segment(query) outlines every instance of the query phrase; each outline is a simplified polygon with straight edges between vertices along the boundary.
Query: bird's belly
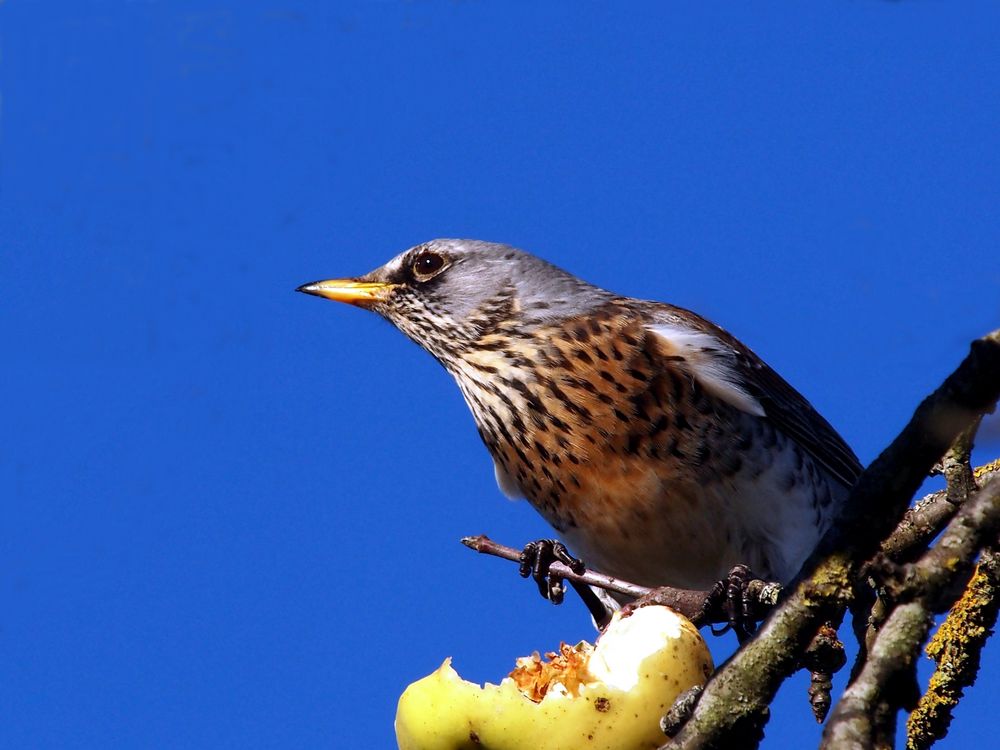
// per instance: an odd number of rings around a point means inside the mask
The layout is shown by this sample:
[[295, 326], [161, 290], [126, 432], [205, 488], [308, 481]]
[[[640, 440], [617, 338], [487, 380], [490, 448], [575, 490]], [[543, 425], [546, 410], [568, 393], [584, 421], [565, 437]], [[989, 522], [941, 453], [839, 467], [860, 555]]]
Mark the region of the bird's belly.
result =
[[[580, 497], [574, 525], [565, 526], [560, 533], [575, 554], [581, 557], [588, 566], [631, 582], [648, 586], [669, 585], [687, 588], [703, 588], [720, 578], [725, 565], [722, 561], [731, 558], [735, 549], [733, 537], [736, 532], [719, 502], [714, 502], [685, 488], [668, 495], [655, 495], [660, 501], [653, 503], [634, 495], [612, 495], [604, 490], [591, 497]], [[717, 512], [705, 512], [708, 505], [721, 506]]]
[[618, 458], [601, 464], [582, 465], [573, 474], [573, 491], [562, 494], [559, 504], [550, 503], [547, 496], [528, 486], [526, 496], [589, 567], [646, 586], [667, 585], [704, 590], [720, 579], [736, 564], [747, 564], [759, 576], [787, 582], [794, 575], [823, 532], [827, 521], [818, 501], [826, 487], [825, 480], [791, 454], [783, 457], [779, 451], [770, 465], [728, 476], [697, 475], [647, 461]]

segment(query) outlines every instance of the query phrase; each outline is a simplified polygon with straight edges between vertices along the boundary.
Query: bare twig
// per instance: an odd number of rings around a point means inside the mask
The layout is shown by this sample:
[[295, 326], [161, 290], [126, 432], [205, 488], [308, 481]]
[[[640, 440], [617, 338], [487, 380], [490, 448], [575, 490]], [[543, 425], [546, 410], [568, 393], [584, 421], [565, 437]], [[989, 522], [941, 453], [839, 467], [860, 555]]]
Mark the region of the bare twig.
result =
[[949, 501], [947, 490], [942, 489], [926, 496], [908, 509], [899, 524], [893, 532], [881, 545], [881, 552], [890, 559], [900, 562], [910, 559], [929, 544], [932, 539], [941, 531], [958, 510], [958, 505]]
[[900, 568], [902, 575], [886, 582], [894, 601], [903, 601], [917, 597], [924, 599], [932, 611], [939, 611], [951, 603], [942, 599], [942, 595], [947, 593], [949, 584], [955, 579], [967, 579], [979, 551], [995, 538], [1000, 522], [1000, 478], [995, 478], [974, 494], [946, 529], [938, 543], [928, 551], [916, 562]]
[[[551, 564], [550, 572], [560, 578], [575, 581], [632, 597], [637, 598], [649, 592], [649, 588], [618, 579], [589, 569], [582, 573], [576, 573], [568, 566], [558, 561]], [[466, 546], [475, 551], [516, 562], [520, 561], [521, 551], [495, 542], [485, 535], [462, 537], [461, 542]], [[703, 594], [702, 592], [683, 590], [677, 590], [682, 594], [691, 595], [692, 599]]]
[[[921, 551], [946, 525], [958, 510], [960, 503], [950, 502], [947, 488], [928, 494], [911, 506], [888, 538], [881, 543], [881, 552], [890, 559], [899, 562], [915, 557], [915, 553]], [[973, 469], [973, 476], [981, 484], [1000, 473], [1000, 458]]]
[[916, 558], [954, 515], [976, 485], [976, 479], [986, 477], [1000, 468], [999, 460], [973, 470], [969, 462], [976, 430], [982, 417], [974, 420], [967, 429], [962, 432], [946, 453], [941, 462], [940, 472], [946, 476], [948, 483], [946, 489], [927, 495], [907, 510], [902, 519], [890, 536], [882, 542], [880, 551], [894, 561], [901, 562]]
[[976, 488], [976, 479], [970, 463], [976, 433], [982, 420], [981, 415], [959, 436], [941, 461], [942, 472], [947, 480], [947, 493], [949, 501], [953, 504], [961, 505]]

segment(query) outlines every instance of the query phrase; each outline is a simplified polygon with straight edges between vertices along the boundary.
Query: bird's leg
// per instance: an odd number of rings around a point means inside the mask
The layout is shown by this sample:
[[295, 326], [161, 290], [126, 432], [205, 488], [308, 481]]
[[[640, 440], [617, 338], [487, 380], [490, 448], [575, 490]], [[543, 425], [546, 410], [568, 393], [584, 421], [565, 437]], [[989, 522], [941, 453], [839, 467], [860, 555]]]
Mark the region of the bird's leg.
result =
[[602, 632], [610, 622], [613, 614], [618, 608], [617, 604], [608, 595], [608, 600], [602, 599], [594, 588], [589, 585], [574, 581], [569, 581], [587, 608], [596, 628]]

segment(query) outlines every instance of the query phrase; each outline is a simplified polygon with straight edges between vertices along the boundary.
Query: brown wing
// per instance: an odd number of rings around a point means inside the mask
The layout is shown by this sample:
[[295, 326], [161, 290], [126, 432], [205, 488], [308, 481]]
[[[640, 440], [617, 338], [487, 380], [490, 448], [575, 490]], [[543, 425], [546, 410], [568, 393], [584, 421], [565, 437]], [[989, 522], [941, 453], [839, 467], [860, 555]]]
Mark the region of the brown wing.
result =
[[765, 418], [809, 452], [812, 457], [834, 477], [846, 486], [852, 486], [862, 471], [862, 466], [851, 449], [836, 431], [812, 406], [808, 401], [738, 339], [714, 324], [687, 310], [660, 303], [649, 303], [653, 323], [650, 328], [687, 359], [690, 374], [700, 380], [710, 391], [749, 413], [759, 415], [762, 409]]

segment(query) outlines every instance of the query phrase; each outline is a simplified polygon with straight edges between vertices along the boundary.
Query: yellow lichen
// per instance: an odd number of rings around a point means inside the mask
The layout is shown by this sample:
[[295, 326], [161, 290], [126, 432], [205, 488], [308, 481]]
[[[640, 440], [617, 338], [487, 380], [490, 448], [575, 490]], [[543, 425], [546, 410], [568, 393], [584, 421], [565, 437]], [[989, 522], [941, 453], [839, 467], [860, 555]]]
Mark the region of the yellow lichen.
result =
[[973, 472], [974, 475], [977, 480], [982, 478], [986, 474], [996, 471], [1000, 471], [1000, 458], [998, 458], [982, 466], [975, 468]]
[[922, 750], [929, 747], [947, 732], [953, 709], [962, 697], [965, 688], [973, 683], [978, 672], [980, 651], [995, 622], [998, 607], [995, 571], [985, 571], [978, 565], [962, 596], [955, 604], [925, 648], [925, 654], [936, 662], [937, 666], [929, 681], [927, 690], [910, 716], [907, 725], [907, 750]]

